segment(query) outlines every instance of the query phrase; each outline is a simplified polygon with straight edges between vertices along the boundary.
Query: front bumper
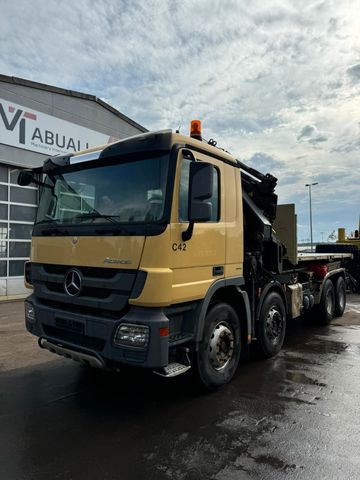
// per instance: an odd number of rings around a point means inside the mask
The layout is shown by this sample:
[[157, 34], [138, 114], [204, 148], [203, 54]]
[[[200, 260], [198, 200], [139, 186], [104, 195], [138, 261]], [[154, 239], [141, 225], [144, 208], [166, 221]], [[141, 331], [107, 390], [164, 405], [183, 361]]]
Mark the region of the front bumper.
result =
[[[26, 322], [26, 327], [29, 332], [62, 348], [92, 356], [101, 360], [106, 367], [110, 368], [122, 364], [138, 366], [146, 368], [160, 368], [166, 366], [169, 362], [169, 337], [159, 333], [165, 328], [169, 328], [169, 320], [161, 309], [155, 308], [147, 308], [131, 307], [129, 311], [118, 319], [107, 318], [73, 312], [45, 304], [38, 300], [33, 294], [25, 300], [34, 306], [35, 320]], [[117, 328], [121, 323], [144, 325], [149, 327], [149, 340], [146, 347], [120, 346], [114, 344], [114, 335]]]

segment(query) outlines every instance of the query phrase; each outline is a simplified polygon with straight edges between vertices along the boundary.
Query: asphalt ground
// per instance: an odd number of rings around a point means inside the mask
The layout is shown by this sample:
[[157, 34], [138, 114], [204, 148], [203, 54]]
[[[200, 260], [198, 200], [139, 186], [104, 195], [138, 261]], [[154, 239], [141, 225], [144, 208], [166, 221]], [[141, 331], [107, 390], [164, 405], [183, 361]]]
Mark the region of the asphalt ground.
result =
[[220, 391], [206, 395], [195, 395], [189, 386], [189, 379], [185, 376], [167, 380], [145, 372], [109, 373], [92, 370], [39, 349], [35, 338], [24, 330], [22, 302], [0, 303], [0, 480], [31, 479], [35, 480], [116, 479], [122, 480], [203, 479], [275, 479], [354, 480], [360, 477], [360, 296], [350, 296], [344, 317], [336, 320], [328, 327], [315, 326], [300, 320], [289, 322], [284, 350], [276, 357], [265, 361], [254, 357], [242, 362], [233, 381]]

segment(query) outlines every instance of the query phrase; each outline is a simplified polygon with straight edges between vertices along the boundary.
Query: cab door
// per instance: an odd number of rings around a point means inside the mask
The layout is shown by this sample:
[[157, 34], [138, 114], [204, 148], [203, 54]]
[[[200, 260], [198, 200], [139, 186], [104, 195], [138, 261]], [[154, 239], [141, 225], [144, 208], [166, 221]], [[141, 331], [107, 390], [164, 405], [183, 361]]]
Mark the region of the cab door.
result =
[[[225, 253], [225, 201], [223, 173], [223, 163], [214, 158], [201, 153], [184, 150], [179, 151], [176, 174], [171, 222], [171, 268], [173, 272], [172, 291], [172, 303], [179, 303], [203, 298], [211, 284], [215, 281], [224, 277]], [[212, 205], [212, 215], [211, 220], [203, 223], [195, 223], [192, 236], [189, 240], [183, 242], [182, 233], [189, 227], [188, 215], [189, 185], [189, 170], [191, 161], [203, 161], [214, 165], [213, 180], [213, 194], [210, 200]]]

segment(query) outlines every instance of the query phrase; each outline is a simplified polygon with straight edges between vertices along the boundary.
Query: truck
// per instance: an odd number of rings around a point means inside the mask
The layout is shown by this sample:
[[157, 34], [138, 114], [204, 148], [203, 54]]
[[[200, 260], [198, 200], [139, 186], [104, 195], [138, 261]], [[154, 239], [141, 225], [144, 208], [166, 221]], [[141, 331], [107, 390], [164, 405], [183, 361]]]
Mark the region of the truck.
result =
[[144, 133], [107, 145], [72, 154], [50, 157], [41, 167], [20, 171], [18, 185], [39, 185], [40, 199], [32, 236], [30, 261], [25, 264], [25, 285], [33, 290], [25, 302], [26, 329], [38, 338], [39, 347], [97, 368], [117, 370], [127, 366], [151, 369], [154, 373], [169, 378], [190, 371], [187, 375], [207, 390], [217, 389], [231, 380], [242, 356], [248, 355], [254, 343], [265, 358], [277, 355], [284, 342], [287, 321], [313, 312], [316, 320], [326, 324], [344, 312], [346, 301], [346, 273], [341, 262], [350, 254], [332, 253], [298, 255], [296, 247], [296, 217], [292, 205], [278, 206], [275, 190], [277, 179], [270, 174], [262, 174], [217, 146], [215, 140], [203, 141], [200, 121], [192, 121], [190, 136], [169, 130]]

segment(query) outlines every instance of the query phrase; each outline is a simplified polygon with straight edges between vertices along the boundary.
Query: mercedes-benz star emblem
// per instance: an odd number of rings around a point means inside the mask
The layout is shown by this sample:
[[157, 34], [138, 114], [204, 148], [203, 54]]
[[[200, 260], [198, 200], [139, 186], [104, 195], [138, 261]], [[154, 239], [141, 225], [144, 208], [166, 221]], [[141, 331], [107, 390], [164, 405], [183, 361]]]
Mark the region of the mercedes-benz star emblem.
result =
[[66, 275], [64, 283], [64, 289], [66, 293], [70, 296], [77, 296], [80, 294], [81, 290], [82, 283], [82, 279], [81, 275], [79, 271], [75, 269], [70, 269]]

